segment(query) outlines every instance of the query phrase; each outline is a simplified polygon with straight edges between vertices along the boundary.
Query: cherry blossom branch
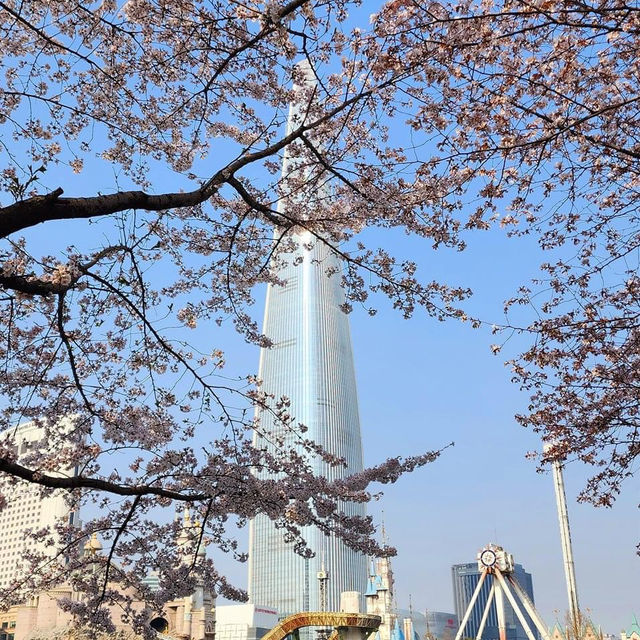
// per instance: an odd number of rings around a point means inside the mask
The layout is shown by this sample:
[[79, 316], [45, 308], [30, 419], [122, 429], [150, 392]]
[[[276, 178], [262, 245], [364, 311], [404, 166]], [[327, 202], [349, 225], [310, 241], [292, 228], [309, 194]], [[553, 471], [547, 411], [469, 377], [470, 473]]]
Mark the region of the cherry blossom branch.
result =
[[26, 467], [14, 461], [4, 457], [0, 457], [0, 471], [31, 483], [54, 489], [74, 490], [79, 489], [96, 490], [122, 496], [157, 496], [181, 502], [192, 502], [201, 501], [210, 497], [208, 493], [185, 493], [151, 485], [142, 485], [128, 486], [97, 478], [81, 476], [72, 476], [66, 477], [52, 476]]
[[267, 36], [275, 31], [280, 21], [288, 17], [299, 8], [309, 3], [310, 0], [292, 0], [274, 12], [276, 14], [272, 16], [269, 14], [266, 15], [266, 24], [254, 37], [248, 40], [242, 45], [238, 47], [225, 58], [222, 61], [212, 76], [208, 81], [203, 90], [205, 92], [209, 91], [217, 79], [225, 70], [232, 61], [244, 52], [253, 47]]
[[[238, 193], [243, 200], [253, 209], [262, 213], [268, 219], [276, 221], [276, 216], [288, 220], [289, 224], [288, 230], [298, 227], [306, 230], [318, 241], [323, 243], [346, 263], [368, 272], [393, 289], [420, 296], [425, 294], [426, 290], [416, 282], [407, 283], [393, 279], [387, 274], [362, 260], [357, 259], [342, 250], [334, 243], [317, 231], [303, 220], [295, 219], [282, 212], [274, 210], [260, 202], [250, 194], [240, 181], [235, 178], [230, 178], [228, 182]], [[444, 317], [452, 317], [459, 318], [464, 315], [460, 310], [443, 308], [430, 301], [424, 305]], [[468, 318], [473, 324], [483, 324], [480, 320], [473, 318]], [[461, 292], [461, 295], [468, 295], [469, 291]], [[440, 288], [444, 290], [445, 286]]]
[[0, 285], [3, 289], [16, 291], [27, 295], [48, 296], [52, 294], [62, 295], [71, 289], [78, 283], [84, 272], [94, 266], [104, 258], [118, 252], [126, 252], [131, 253], [131, 249], [123, 245], [114, 245], [98, 251], [90, 261], [76, 266], [75, 273], [70, 268], [65, 280], [44, 279], [40, 277], [5, 273], [0, 272]]
[[264, 159], [277, 153], [298, 139], [307, 131], [313, 130], [335, 117], [358, 101], [364, 100], [398, 80], [394, 77], [381, 83], [376, 87], [359, 93], [343, 102], [312, 122], [302, 124], [279, 141], [260, 150], [244, 154], [216, 173], [199, 188], [188, 192], [180, 192], [151, 195], [141, 191], [125, 191], [112, 194], [91, 197], [61, 198], [63, 191], [60, 187], [45, 195], [37, 195], [0, 209], [0, 238], [47, 221], [70, 219], [83, 219], [103, 216], [131, 209], [143, 209], [147, 211], [157, 211], [194, 206], [202, 203], [215, 194], [221, 185], [229, 181], [237, 171], [254, 162]]
[[95, 613], [104, 599], [109, 581], [110, 570], [112, 566], [117, 544], [122, 535], [124, 534], [131, 519], [135, 513], [137, 507], [141, 500], [142, 495], [136, 495], [127, 513], [117, 529], [108, 554], [105, 565], [103, 582], [100, 596], [96, 600]]

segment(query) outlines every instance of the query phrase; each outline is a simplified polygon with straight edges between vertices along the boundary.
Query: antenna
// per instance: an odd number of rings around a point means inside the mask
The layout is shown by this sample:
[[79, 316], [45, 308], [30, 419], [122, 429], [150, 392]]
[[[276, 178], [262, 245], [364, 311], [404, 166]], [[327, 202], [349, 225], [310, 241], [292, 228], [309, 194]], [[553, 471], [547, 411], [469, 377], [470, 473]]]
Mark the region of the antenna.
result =
[[384, 510], [382, 510], [381, 515], [381, 531], [383, 547], [385, 551], [388, 546], [387, 540], [387, 536], [384, 521]]
[[[325, 567], [325, 548], [323, 542], [321, 552], [321, 567], [317, 574], [317, 578], [319, 583], [319, 604], [321, 612], [327, 612], [327, 584], [329, 577]], [[326, 626], [317, 630], [317, 636], [318, 640], [326, 640], [329, 636], [329, 630]], [[296, 637], [295, 633], [292, 637]]]
[[425, 609], [425, 620], [426, 624], [425, 635], [425, 640], [433, 640], [433, 634], [431, 633], [429, 619], [429, 613], [428, 609]]

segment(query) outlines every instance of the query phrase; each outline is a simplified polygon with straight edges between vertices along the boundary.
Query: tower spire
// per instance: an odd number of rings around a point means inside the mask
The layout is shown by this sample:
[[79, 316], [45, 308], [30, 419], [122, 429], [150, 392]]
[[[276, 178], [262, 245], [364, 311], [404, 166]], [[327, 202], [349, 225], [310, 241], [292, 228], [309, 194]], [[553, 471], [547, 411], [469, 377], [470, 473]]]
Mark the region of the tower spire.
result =
[[[286, 129], [286, 135], [290, 135], [308, 120], [311, 107], [317, 87], [316, 77], [307, 60], [303, 60], [296, 65], [296, 80], [292, 88], [297, 99], [290, 103]], [[303, 177], [296, 175], [300, 169], [305, 170], [300, 165], [300, 161], [292, 155], [290, 146], [285, 147], [282, 168], [282, 176], [285, 180], [289, 176]], [[283, 212], [284, 204], [281, 200], [278, 204], [278, 211]]]
[[388, 547], [388, 540], [385, 526], [384, 511], [383, 509], [381, 512], [381, 535], [383, 547], [386, 550]]

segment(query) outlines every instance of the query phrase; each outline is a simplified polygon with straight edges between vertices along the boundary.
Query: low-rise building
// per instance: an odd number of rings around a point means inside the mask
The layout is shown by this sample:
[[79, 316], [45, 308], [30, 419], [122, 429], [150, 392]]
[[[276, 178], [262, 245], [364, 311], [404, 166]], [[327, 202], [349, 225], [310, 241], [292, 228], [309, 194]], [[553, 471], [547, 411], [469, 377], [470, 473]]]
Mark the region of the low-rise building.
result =
[[259, 640], [270, 630], [278, 624], [278, 612], [272, 608], [248, 603], [235, 605], [224, 605], [216, 607], [216, 640]]

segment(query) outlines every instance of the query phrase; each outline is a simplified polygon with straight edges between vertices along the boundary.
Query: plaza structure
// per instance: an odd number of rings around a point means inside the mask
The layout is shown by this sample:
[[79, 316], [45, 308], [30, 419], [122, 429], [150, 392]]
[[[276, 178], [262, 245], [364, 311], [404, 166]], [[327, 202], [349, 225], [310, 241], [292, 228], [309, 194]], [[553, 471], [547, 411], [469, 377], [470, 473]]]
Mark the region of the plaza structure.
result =
[[[314, 441], [328, 452], [345, 460], [346, 467], [331, 466], [316, 456], [307, 456], [314, 473], [332, 480], [362, 471], [363, 463], [354, 367], [348, 318], [342, 310], [344, 295], [340, 282], [341, 261], [334, 251], [310, 232], [301, 229], [291, 237], [296, 248], [280, 257], [277, 275], [282, 284], [270, 285], [267, 292], [263, 332], [274, 344], [271, 348], [262, 348], [259, 371], [263, 391], [274, 396], [273, 403], [285, 395], [290, 401], [289, 411], [293, 425], [304, 424], [307, 430], [303, 437]], [[277, 610], [280, 617], [302, 611], [337, 610], [342, 591], [363, 591], [367, 578], [366, 558], [348, 548], [339, 540], [310, 526], [303, 527], [302, 534], [315, 556], [306, 560], [294, 552], [293, 544], [284, 542], [283, 533], [265, 516], [260, 515], [251, 522], [249, 548], [249, 598], [252, 603]], [[253, 441], [257, 447], [275, 451], [273, 435], [284, 438], [285, 446], [296, 446], [300, 435], [279, 426], [269, 411], [258, 413], [260, 428]], [[283, 167], [283, 176], [305, 177], [305, 169], [286, 152]], [[289, 131], [301, 124], [306, 107], [293, 104], [289, 114]], [[348, 515], [364, 515], [363, 505], [343, 504], [342, 509]], [[308, 71], [306, 83], [309, 87], [313, 82]], [[324, 198], [327, 193], [317, 192], [315, 197]], [[284, 204], [280, 201], [279, 211], [284, 214]], [[276, 240], [280, 232], [275, 229]]]
[[[457, 619], [461, 622], [481, 577], [481, 572], [476, 561], [471, 563], [457, 564], [452, 566], [452, 572], [454, 603]], [[481, 622], [482, 616], [493, 584], [494, 576], [488, 575], [482, 586], [478, 597], [464, 630], [464, 637], [476, 638]], [[504, 601], [507, 640], [527, 640], [527, 635], [515, 612], [508, 601]], [[500, 640], [498, 617], [495, 599], [491, 606], [482, 636], [483, 640]], [[532, 577], [520, 564], [514, 564], [512, 575], [525, 592], [533, 605], [534, 597]], [[532, 620], [525, 611], [525, 617], [530, 628], [539, 637]]]
[[[55, 540], [55, 526], [60, 523], [79, 525], [79, 513], [70, 507], [63, 492], [57, 491], [41, 497], [41, 486], [21, 480], [10, 481], [5, 477], [0, 479], [0, 493], [8, 503], [0, 512], [0, 589], [10, 587], [22, 575], [21, 562], [22, 555], [27, 548], [31, 551], [51, 556], [58, 552], [58, 545], [47, 545], [44, 540], [38, 541], [31, 538], [30, 533], [48, 527]], [[45, 429], [34, 421], [0, 432], [0, 440], [15, 449], [18, 462], [35, 449], [41, 446], [45, 435]], [[53, 475], [69, 475], [74, 473], [73, 469], [57, 471], [49, 471]], [[64, 563], [64, 556], [59, 560]]]

